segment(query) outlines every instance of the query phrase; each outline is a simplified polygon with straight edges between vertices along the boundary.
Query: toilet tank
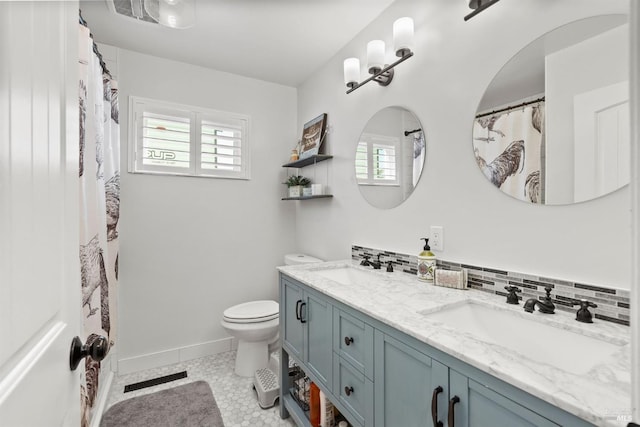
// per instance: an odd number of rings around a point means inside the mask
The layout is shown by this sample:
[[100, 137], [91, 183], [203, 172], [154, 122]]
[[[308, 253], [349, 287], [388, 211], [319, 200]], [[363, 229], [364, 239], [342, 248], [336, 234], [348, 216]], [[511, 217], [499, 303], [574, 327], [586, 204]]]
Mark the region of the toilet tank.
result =
[[312, 263], [316, 263], [323, 262], [323, 260], [308, 255], [302, 254], [285, 254], [284, 261], [285, 265], [296, 265]]

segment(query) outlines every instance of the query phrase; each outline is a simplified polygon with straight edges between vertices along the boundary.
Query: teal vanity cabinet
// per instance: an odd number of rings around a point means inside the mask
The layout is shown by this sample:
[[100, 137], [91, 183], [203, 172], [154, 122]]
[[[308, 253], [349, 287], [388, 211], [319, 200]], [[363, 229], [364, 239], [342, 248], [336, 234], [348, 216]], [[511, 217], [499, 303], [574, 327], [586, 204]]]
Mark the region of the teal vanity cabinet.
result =
[[[434, 395], [446, 395], [448, 387], [448, 368], [440, 364], [425, 354], [391, 336], [376, 329], [375, 336], [375, 427], [381, 427], [399, 425], [408, 427], [430, 425], [425, 422], [432, 419], [432, 403], [433, 391], [438, 387], [445, 387]], [[434, 413], [446, 415], [446, 398], [433, 399], [436, 405], [433, 410]]]
[[[290, 355], [320, 388], [354, 427], [422, 427], [426, 426], [443, 427], [547, 427], [560, 426], [585, 427], [593, 425], [532, 395], [378, 320], [368, 316], [341, 302], [335, 300], [281, 273], [280, 286], [280, 331], [282, 339], [281, 384], [288, 384], [288, 364]], [[308, 418], [290, 396], [286, 385], [281, 391], [281, 417], [292, 415], [299, 427], [309, 427]]]
[[281, 282], [281, 324], [282, 344], [287, 353], [306, 365], [304, 371], [313, 375], [315, 382], [329, 390], [332, 389], [333, 356], [332, 351], [332, 334], [333, 308], [326, 297], [282, 275]]
[[453, 370], [449, 370], [449, 396], [446, 422], [449, 427], [494, 426], [527, 427], [556, 427], [561, 425], [555, 423], [525, 407], [511, 400], [491, 389]]

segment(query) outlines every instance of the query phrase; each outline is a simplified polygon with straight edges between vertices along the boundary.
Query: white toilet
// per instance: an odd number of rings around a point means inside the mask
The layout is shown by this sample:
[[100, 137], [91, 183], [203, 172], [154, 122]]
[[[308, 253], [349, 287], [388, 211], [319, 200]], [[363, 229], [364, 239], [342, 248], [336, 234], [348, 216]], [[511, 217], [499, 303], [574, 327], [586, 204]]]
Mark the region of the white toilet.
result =
[[[247, 377], [253, 376], [256, 370], [267, 367], [269, 362], [269, 353], [278, 349], [279, 305], [276, 301], [260, 300], [252, 301], [233, 306], [224, 311], [221, 324], [226, 331], [238, 340], [238, 345], [235, 366], [235, 373], [240, 376]], [[285, 256], [285, 265], [305, 264], [323, 261], [316, 258], [301, 254], [289, 254]]]

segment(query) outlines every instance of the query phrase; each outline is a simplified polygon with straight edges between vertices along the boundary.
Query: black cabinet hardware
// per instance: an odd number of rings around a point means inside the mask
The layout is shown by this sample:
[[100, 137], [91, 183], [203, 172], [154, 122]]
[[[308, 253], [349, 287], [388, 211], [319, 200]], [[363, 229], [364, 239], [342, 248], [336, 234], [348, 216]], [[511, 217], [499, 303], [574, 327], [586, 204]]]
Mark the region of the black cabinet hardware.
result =
[[460, 398], [457, 396], [452, 397], [449, 402], [448, 413], [448, 427], [455, 427], [455, 421], [454, 408], [455, 404], [460, 402]]
[[433, 423], [433, 427], [443, 427], [443, 423], [442, 422], [438, 420], [438, 416], [437, 401], [438, 394], [443, 392], [443, 387], [439, 386], [434, 389], [431, 402], [431, 411]]

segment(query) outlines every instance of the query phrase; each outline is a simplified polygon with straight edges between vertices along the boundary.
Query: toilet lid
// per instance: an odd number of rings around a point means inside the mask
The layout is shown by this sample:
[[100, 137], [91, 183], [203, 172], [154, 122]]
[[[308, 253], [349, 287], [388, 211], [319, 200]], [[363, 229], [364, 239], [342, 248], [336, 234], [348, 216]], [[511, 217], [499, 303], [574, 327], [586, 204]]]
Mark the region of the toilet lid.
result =
[[260, 300], [240, 304], [226, 309], [223, 313], [224, 319], [229, 322], [236, 323], [252, 323], [268, 321], [278, 318], [279, 314], [279, 305], [277, 302], [269, 300]]

